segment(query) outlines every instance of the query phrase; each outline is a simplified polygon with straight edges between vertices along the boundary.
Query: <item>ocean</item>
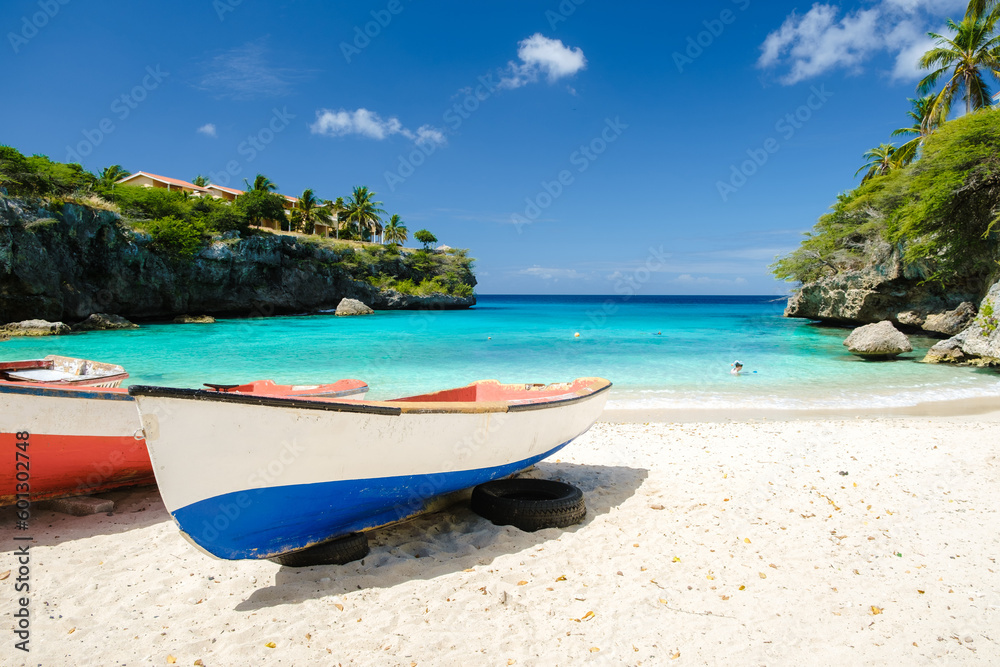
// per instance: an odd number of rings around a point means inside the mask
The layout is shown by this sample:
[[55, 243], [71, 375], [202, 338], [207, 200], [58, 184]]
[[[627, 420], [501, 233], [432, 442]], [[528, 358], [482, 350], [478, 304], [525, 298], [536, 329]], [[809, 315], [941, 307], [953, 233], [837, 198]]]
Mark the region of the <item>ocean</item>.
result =
[[[651, 296], [645, 297], [481, 295], [477, 307], [463, 311], [396, 311], [349, 318], [321, 315], [219, 321], [208, 325], [145, 324], [138, 330], [82, 333], [56, 337], [14, 339], [0, 344], [0, 360], [13, 360], [59, 354], [125, 365], [131, 376], [128, 383], [196, 387], [204, 383], [238, 383], [267, 378], [290, 384], [319, 383], [352, 376], [369, 382], [371, 399], [388, 398], [467, 384], [483, 378], [510, 382], [556, 382], [584, 376], [603, 376], [615, 383], [608, 408], [728, 409], [751, 408], [796, 409], [906, 406], [928, 401], [1000, 395], [1000, 373], [990, 370], [923, 364], [919, 361], [936, 339], [912, 336], [914, 351], [890, 362], [864, 361], [848, 353], [841, 343], [849, 331], [781, 317], [785, 302], [772, 296]], [[729, 374], [734, 360], [744, 363], [742, 376]]]

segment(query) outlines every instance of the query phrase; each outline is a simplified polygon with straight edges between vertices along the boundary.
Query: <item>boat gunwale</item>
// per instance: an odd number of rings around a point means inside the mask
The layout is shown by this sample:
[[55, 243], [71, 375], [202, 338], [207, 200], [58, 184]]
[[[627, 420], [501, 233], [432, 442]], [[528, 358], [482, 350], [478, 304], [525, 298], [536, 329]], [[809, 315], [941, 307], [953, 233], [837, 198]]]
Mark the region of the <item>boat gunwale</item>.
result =
[[314, 399], [299, 397], [260, 396], [193, 389], [137, 385], [129, 386], [128, 391], [130, 396], [154, 397], [201, 401], [232, 403], [265, 407], [287, 408], [395, 416], [406, 414], [471, 414], [531, 411], [559, 407], [593, 398], [610, 389], [613, 385], [610, 381], [600, 378], [592, 378], [604, 384], [589, 392], [549, 401], [540, 398], [538, 403], [510, 404], [504, 401], [489, 401], [479, 402], [471, 401], [412, 403], [401, 404], [387, 401], [373, 401], [354, 403], [335, 402], [318, 397]]
[[134, 401], [133, 397], [129, 395], [125, 389], [102, 387], [96, 387], [84, 385], [35, 383], [29, 382], [16, 382], [0, 380], [0, 393], [56, 397], [124, 401]]

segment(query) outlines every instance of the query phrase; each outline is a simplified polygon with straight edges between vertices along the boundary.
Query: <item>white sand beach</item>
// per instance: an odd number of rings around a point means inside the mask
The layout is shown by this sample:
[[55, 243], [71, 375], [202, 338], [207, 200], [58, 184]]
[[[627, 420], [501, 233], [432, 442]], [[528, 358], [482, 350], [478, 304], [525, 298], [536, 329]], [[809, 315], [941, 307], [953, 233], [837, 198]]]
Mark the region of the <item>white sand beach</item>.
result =
[[[181, 538], [152, 486], [105, 495], [118, 501], [114, 516], [75, 517], [34, 509], [31, 521], [31, 653], [16, 651], [8, 631], [0, 662], [6, 665], [465, 665], [862, 664], [999, 663], [1000, 629], [1000, 416], [995, 414], [960, 417], [900, 417], [685, 423], [604, 423], [529, 474], [573, 482], [585, 491], [589, 514], [580, 526], [529, 533], [492, 525], [462, 506], [373, 532], [371, 555], [348, 565], [291, 569], [267, 562], [213, 560]], [[13, 509], [4, 508], [1, 573], [14, 569]], [[13, 574], [1, 583], [0, 612], [10, 628], [14, 603]]]

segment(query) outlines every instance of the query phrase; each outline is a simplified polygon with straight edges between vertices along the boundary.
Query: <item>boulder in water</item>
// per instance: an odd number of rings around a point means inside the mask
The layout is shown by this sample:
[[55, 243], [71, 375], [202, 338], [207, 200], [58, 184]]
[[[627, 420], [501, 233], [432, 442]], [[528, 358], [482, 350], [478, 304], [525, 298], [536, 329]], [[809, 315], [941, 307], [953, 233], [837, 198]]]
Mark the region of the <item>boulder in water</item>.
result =
[[902, 353], [912, 351], [912, 346], [906, 336], [895, 328], [891, 322], [887, 321], [860, 327], [854, 330], [843, 343], [851, 353], [867, 358], [882, 359], [894, 357]]
[[340, 301], [334, 313], [338, 316], [342, 316], [365, 315], [374, 314], [374, 310], [360, 301], [355, 299], [345, 298]]
[[40, 336], [68, 334], [71, 330], [69, 326], [62, 322], [50, 322], [46, 320], [35, 319], [6, 324], [0, 327], [0, 333], [6, 334], [12, 337], [19, 337]]
[[73, 330], [80, 331], [113, 330], [138, 328], [139, 326], [120, 316], [112, 314], [97, 313], [93, 313], [84, 321], [74, 325]]

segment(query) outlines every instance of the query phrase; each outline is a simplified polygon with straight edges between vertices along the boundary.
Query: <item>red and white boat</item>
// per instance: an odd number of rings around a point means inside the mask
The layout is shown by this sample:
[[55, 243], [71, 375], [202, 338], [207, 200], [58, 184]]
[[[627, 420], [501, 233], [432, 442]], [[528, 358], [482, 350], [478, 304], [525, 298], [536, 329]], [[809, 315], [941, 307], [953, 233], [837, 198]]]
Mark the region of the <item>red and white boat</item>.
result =
[[[31, 501], [95, 493], [128, 486], [154, 483], [155, 479], [146, 446], [135, 401], [120, 385], [129, 376], [121, 366], [65, 357], [50, 356], [40, 360], [0, 362], [0, 451], [14, 452], [16, 443], [28, 442], [18, 463], [0, 467], [0, 506], [14, 504], [19, 494], [26, 494]], [[346, 380], [324, 385], [278, 385], [269, 379], [241, 385], [211, 385], [214, 391], [249, 396], [290, 397], [311, 396], [342, 397], [363, 394], [369, 388], [361, 380]]]
[[553, 385], [501, 384], [493, 379], [434, 393], [383, 401], [281, 396], [244, 396], [212, 391], [132, 385], [128, 390], [136, 399], [162, 499], [184, 535], [209, 554], [226, 559], [274, 558], [357, 532], [396, 522], [439, 507], [439, 500], [452, 493], [519, 472], [560, 450], [591, 427], [602, 413], [612, 383], [602, 378], [583, 378]]

